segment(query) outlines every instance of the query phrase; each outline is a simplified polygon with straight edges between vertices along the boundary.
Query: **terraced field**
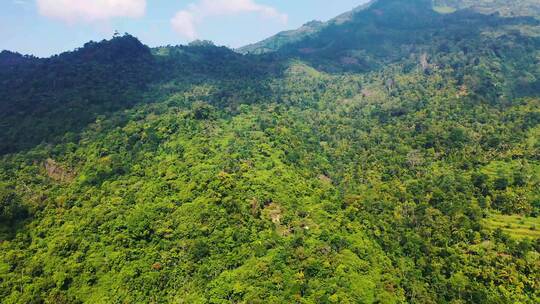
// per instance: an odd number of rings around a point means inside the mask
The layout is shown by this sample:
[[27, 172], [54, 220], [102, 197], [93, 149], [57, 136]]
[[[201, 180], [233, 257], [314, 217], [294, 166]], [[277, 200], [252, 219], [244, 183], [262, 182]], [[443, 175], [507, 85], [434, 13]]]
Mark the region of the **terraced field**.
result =
[[500, 228], [512, 237], [521, 239], [526, 237], [535, 239], [540, 237], [540, 218], [527, 217], [523, 217], [518, 215], [493, 215], [483, 221], [487, 228], [494, 229]]

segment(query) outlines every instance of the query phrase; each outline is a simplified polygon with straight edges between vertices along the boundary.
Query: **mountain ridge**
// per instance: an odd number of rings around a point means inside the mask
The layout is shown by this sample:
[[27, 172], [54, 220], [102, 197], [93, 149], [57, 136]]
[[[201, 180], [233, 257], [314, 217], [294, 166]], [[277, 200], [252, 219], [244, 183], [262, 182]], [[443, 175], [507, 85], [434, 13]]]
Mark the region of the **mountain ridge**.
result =
[[[244, 54], [260, 54], [269, 53], [277, 51], [282, 47], [292, 43], [298, 42], [306, 38], [310, 35], [316, 34], [326, 27], [345, 22], [350, 21], [353, 15], [368, 9], [374, 5], [385, 5], [395, 0], [372, 0], [326, 22], [318, 23], [317, 26], [308, 26], [304, 25], [298, 29], [281, 32], [264, 40], [238, 48], [237, 51]], [[478, 1], [456, 0], [413, 0], [414, 3], [423, 3], [430, 6], [434, 10], [442, 14], [454, 13], [458, 10], [466, 9], [485, 14], [500, 13], [505, 15], [514, 17], [519, 16], [540, 16], [540, 4], [529, 1], [531, 3], [522, 3], [526, 1], [515, 1], [512, 5], [508, 7], [505, 1], [490, 1], [484, 0]], [[396, 1], [402, 3], [405, 1]]]
[[378, 0], [370, 0], [370, 1], [325, 22], [316, 20], [303, 24], [300, 28], [281, 32], [273, 36], [267, 38], [259, 42], [254, 43], [235, 49], [242, 54], [262, 54], [274, 51], [281, 46], [280, 40], [285, 39], [286, 43], [299, 41], [309, 34], [313, 34], [332, 23], [338, 23], [345, 22], [348, 20], [357, 12], [365, 9]]

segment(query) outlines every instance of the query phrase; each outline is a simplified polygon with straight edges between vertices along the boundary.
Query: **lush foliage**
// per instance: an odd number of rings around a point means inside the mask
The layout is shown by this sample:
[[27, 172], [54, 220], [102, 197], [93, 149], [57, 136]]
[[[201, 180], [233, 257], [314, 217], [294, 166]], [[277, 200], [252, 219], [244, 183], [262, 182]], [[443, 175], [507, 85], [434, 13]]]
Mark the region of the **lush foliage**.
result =
[[[48, 60], [3, 53], [9, 72], [2, 74], [2, 106], [13, 111], [0, 117], [9, 132], [2, 135], [3, 155], [0, 161], [0, 297], [3, 303], [538, 303], [540, 299], [540, 242], [536, 225], [540, 211], [540, 94], [538, 62], [539, 38], [530, 32], [539, 25], [531, 18], [503, 18], [463, 12], [440, 15], [423, 6], [426, 1], [412, 1], [409, 5], [393, 0], [380, 0], [359, 16], [391, 15], [405, 8], [410, 18], [355, 18], [304, 42], [307, 49], [318, 43], [325, 46], [333, 36], [334, 45], [311, 55], [296, 52], [302, 41], [273, 55], [245, 56], [206, 43], [149, 50], [129, 35], [90, 45]], [[365, 69], [342, 57], [355, 51], [366, 64]], [[31, 100], [45, 95], [39, 110], [35, 111]], [[71, 83], [47, 90], [57, 80]], [[70, 107], [86, 107], [92, 111], [71, 111]], [[379, 41], [373, 33], [384, 35]], [[340, 73], [345, 70], [364, 73]]]

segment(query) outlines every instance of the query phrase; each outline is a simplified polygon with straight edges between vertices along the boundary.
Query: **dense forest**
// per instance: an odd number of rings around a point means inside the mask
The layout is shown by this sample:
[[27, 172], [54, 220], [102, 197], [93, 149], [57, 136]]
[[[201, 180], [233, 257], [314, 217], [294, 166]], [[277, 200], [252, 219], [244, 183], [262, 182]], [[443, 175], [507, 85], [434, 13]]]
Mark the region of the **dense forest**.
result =
[[75, 50], [45, 59], [5, 51], [0, 54], [0, 297], [2, 303], [490, 303], [540, 303], [540, 21], [536, 1], [478, 1], [471, 7], [471, 1], [378, 0], [325, 23], [308, 23], [301, 31], [282, 34], [236, 52], [201, 40], [185, 46], [149, 48], [128, 34], [99, 42], [90, 42]]

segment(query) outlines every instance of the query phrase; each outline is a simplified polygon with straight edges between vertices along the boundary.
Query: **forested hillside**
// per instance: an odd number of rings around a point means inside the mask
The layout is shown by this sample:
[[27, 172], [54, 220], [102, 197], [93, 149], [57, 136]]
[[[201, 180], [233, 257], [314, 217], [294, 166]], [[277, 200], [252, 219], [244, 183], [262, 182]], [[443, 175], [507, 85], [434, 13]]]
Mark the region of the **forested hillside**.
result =
[[273, 53], [244, 55], [206, 42], [150, 49], [129, 35], [87, 44], [75, 51], [44, 59], [7, 52], [0, 53], [0, 265], [0, 299], [4, 303], [540, 303], [540, 22], [533, 17], [504, 16], [465, 10], [438, 12], [428, 0], [380, 0], [313, 34], [283, 45]]

